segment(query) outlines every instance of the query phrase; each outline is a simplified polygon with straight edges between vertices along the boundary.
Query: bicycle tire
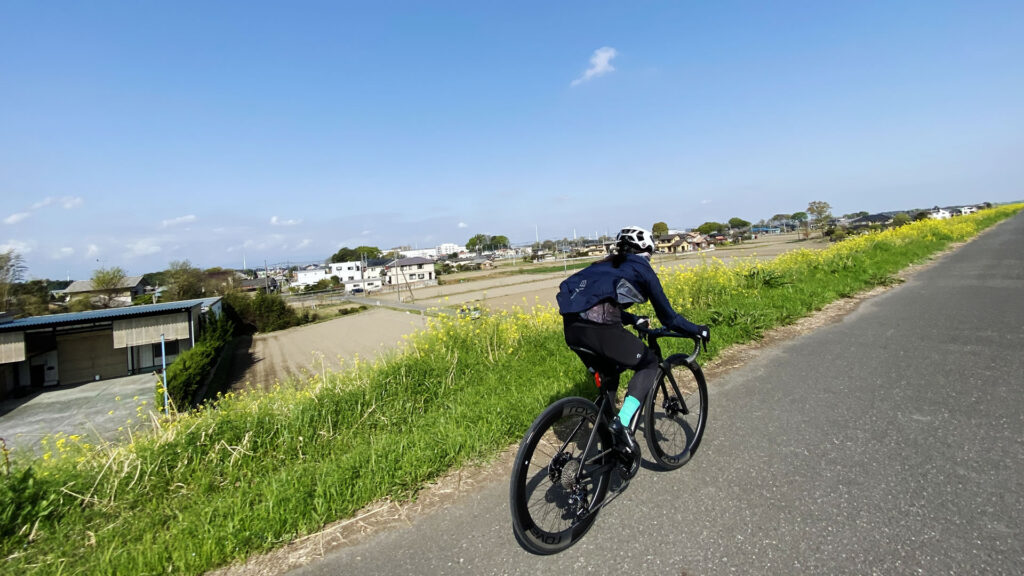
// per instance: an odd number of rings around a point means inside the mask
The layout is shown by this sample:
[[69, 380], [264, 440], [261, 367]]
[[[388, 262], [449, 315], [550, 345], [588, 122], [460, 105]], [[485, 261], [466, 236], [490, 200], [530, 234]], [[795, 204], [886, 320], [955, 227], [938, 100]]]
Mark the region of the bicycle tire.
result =
[[[614, 457], [610, 451], [612, 439], [607, 427], [601, 427], [596, 435], [597, 441], [586, 458], [582, 455], [598, 417], [598, 406], [585, 398], [572, 397], [557, 401], [544, 410], [533, 423], [521, 443], [513, 467], [510, 489], [510, 506], [515, 536], [522, 547], [531, 553], [545, 555], [561, 552], [576, 543], [591, 527], [608, 490]], [[576, 469], [581, 469], [578, 482], [574, 481]]]
[[662, 373], [655, 386], [648, 395], [644, 412], [645, 437], [651, 458], [662, 468], [672, 470], [683, 466], [697, 451], [706, 426], [708, 407], [707, 385], [700, 366], [682, 364], [683, 370], [677, 371], [678, 376]]

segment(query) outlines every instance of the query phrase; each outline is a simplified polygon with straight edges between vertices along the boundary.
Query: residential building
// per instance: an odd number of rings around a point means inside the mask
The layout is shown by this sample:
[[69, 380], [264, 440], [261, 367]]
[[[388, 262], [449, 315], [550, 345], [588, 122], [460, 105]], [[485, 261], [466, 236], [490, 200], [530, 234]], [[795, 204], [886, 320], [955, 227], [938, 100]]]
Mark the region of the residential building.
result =
[[295, 273], [296, 278], [291, 287], [302, 288], [313, 285], [322, 280], [337, 277], [339, 281], [347, 291], [358, 290], [370, 291], [380, 289], [382, 284], [380, 280], [381, 271], [386, 260], [378, 259], [364, 262], [358, 261], [331, 263], [324, 267], [320, 267], [310, 270], [300, 270]]
[[133, 298], [145, 293], [145, 287], [142, 276], [129, 276], [123, 278], [117, 287], [111, 290], [100, 290], [95, 288], [91, 280], [81, 280], [73, 282], [63, 291], [69, 301], [76, 298], [89, 298], [93, 303], [109, 307], [130, 306]]
[[441, 257], [446, 256], [452, 254], [457, 254], [468, 251], [465, 246], [461, 246], [451, 243], [443, 243], [436, 248], [437, 257]]
[[709, 247], [709, 242], [707, 238], [701, 234], [696, 232], [676, 232], [665, 235], [661, 235], [655, 238], [656, 248], [657, 252], [673, 254], [705, 249]]
[[893, 218], [890, 214], [876, 214], [863, 216], [850, 220], [847, 225], [851, 228], [860, 228], [872, 225], [877, 225], [886, 226], [892, 224]]
[[433, 260], [426, 258], [417, 257], [415, 258], [403, 258], [391, 261], [384, 267], [381, 279], [383, 286], [418, 285], [436, 285], [436, 280]]

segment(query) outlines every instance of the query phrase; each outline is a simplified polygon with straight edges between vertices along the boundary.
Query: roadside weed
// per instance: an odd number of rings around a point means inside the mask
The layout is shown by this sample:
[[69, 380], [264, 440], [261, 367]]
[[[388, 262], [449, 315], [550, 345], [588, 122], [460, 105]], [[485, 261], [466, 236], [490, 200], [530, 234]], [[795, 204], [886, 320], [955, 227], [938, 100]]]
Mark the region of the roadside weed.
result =
[[[131, 439], [122, 443], [91, 444], [78, 436], [59, 435], [46, 439], [40, 459], [16, 451], [0, 477], [0, 566], [9, 574], [198, 574], [274, 547], [352, 514], [373, 500], [411, 498], [421, 486], [456, 466], [489, 459], [519, 439], [534, 417], [554, 399], [571, 394], [589, 394], [592, 386], [579, 360], [565, 347], [558, 310], [544, 306], [508, 312], [437, 316], [425, 329], [407, 338], [402, 349], [374, 360], [346, 359], [340, 371], [319, 368], [264, 392], [230, 392], [196, 410], [168, 418], [154, 415], [149, 403], [138, 409]], [[694, 322], [712, 324], [709, 358], [731, 344], [759, 338], [767, 329], [796, 321], [834, 300], [896, 281], [898, 271], [1019, 212], [1021, 205], [986, 210], [949, 221], [927, 221], [844, 240], [822, 251], [796, 250], [768, 262], [744, 261], [730, 266], [711, 258], [698, 268], [660, 270], [666, 292], [675, 307]], [[649, 305], [636, 311], [652, 315]]]

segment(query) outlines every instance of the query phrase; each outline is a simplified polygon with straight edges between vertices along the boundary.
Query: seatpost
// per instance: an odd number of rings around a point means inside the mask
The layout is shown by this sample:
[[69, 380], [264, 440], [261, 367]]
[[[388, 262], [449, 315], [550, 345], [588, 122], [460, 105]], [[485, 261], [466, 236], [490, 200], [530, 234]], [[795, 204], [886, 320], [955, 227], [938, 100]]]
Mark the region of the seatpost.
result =
[[619, 386], [621, 373], [617, 372], [606, 372], [602, 371], [600, 374], [601, 378], [601, 386], [599, 392], [605, 399], [604, 405], [607, 407], [608, 414], [614, 414], [616, 406], [617, 391]]

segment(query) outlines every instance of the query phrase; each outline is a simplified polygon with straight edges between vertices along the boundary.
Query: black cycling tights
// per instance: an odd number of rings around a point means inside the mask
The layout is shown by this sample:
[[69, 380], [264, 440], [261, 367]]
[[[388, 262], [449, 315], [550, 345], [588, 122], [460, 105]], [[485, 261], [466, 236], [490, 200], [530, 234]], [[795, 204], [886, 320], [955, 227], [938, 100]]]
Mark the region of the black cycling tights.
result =
[[657, 356], [647, 348], [637, 336], [620, 325], [610, 325], [596, 324], [585, 320], [572, 318], [568, 315], [563, 317], [565, 340], [570, 347], [582, 347], [608, 359], [615, 364], [633, 370], [634, 374], [628, 383], [627, 394], [642, 402], [652, 387], [658, 371], [658, 363]]

